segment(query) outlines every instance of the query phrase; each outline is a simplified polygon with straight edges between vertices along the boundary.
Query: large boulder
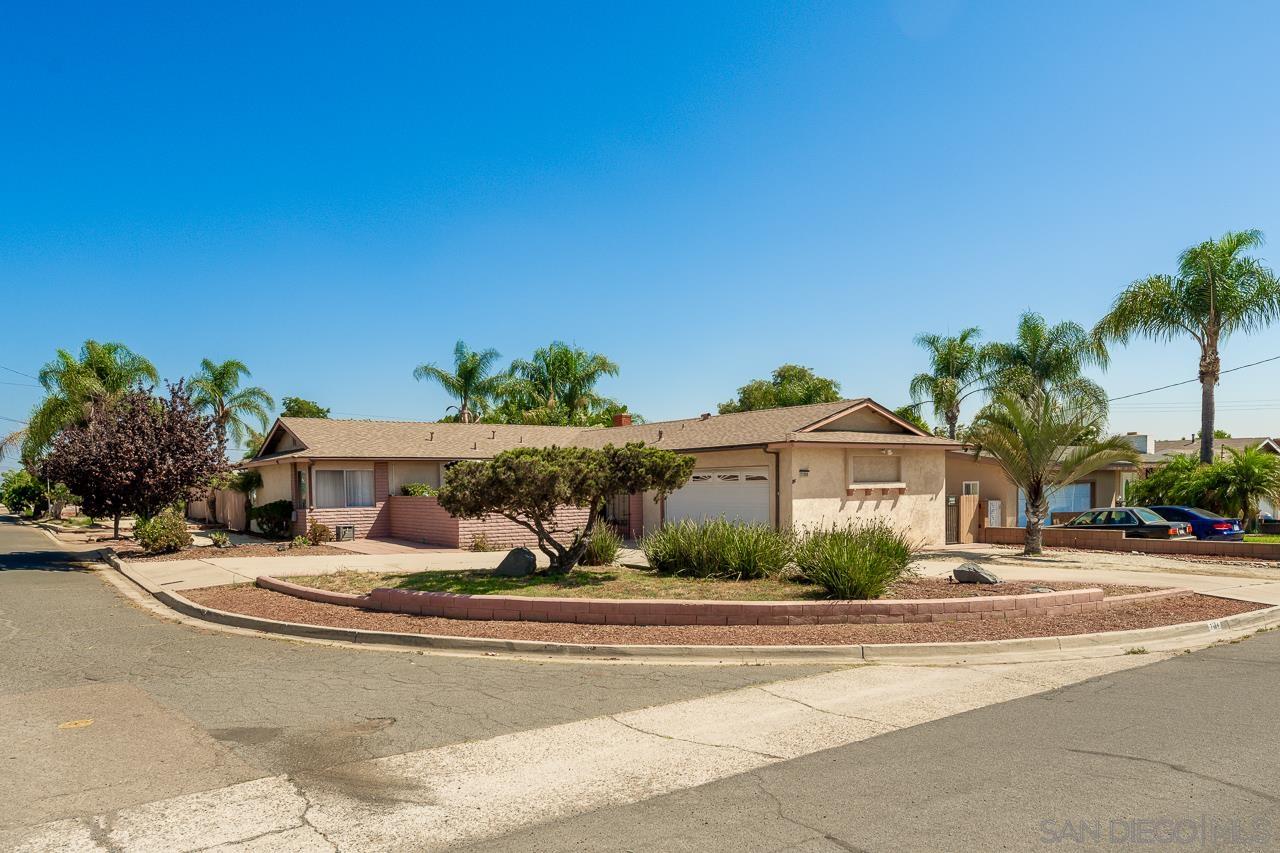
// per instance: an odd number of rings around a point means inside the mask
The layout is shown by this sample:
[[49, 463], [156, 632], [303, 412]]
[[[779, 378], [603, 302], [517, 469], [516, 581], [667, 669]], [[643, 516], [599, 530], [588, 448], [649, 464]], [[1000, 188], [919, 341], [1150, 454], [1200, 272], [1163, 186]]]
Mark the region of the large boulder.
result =
[[533, 574], [536, 569], [536, 557], [530, 549], [523, 547], [518, 547], [511, 550], [503, 559], [494, 571], [494, 576], [509, 577], [523, 577]]
[[956, 582], [963, 583], [975, 583], [996, 584], [1001, 582], [997, 576], [987, 569], [973, 562], [965, 562], [953, 570], [953, 577]]

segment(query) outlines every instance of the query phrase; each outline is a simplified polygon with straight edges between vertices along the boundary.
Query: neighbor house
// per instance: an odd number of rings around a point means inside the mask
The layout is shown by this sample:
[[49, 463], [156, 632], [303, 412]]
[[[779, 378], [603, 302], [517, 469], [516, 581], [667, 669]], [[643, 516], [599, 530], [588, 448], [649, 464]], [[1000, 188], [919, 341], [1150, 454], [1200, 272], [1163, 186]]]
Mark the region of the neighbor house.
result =
[[[1212, 451], [1214, 459], [1224, 459], [1230, 456], [1228, 448], [1240, 451], [1252, 448], [1256, 448], [1265, 452], [1280, 455], [1280, 442], [1276, 438], [1263, 436], [1262, 437], [1214, 438]], [[1162, 463], [1173, 456], [1198, 456], [1200, 452], [1200, 441], [1193, 437], [1188, 439], [1162, 440], [1153, 442], [1153, 450]], [[1259, 500], [1259, 509], [1263, 514], [1275, 516], [1277, 509], [1276, 503], [1266, 497]]]
[[[245, 465], [260, 471], [264, 483], [255, 496], [256, 505], [283, 499], [293, 501], [295, 532], [316, 520], [358, 536], [393, 536], [460, 548], [481, 537], [495, 547], [528, 542], [528, 532], [504, 519], [454, 520], [430, 497], [400, 497], [401, 488], [410, 482], [439, 486], [448, 466], [461, 460], [486, 459], [511, 448], [551, 445], [593, 447], [638, 442], [691, 455], [697, 462], [689, 484], [660, 501], [653, 495], [619, 495], [608, 501], [607, 519], [631, 538], [664, 523], [720, 517], [787, 527], [814, 527], [880, 517], [900, 526], [923, 544], [940, 544], [947, 539], [947, 456], [959, 443], [925, 433], [872, 400], [861, 399], [636, 425], [623, 414], [608, 428], [281, 418], [271, 427], [258, 454]], [[571, 523], [576, 510], [565, 508]]]

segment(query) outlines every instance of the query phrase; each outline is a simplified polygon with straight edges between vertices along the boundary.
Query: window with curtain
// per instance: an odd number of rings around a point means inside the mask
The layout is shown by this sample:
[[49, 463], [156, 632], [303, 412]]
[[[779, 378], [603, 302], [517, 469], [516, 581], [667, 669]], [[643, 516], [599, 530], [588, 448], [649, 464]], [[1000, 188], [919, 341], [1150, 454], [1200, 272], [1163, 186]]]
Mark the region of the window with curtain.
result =
[[373, 471], [368, 469], [360, 470], [322, 470], [315, 471], [314, 493], [315, 506], [321, 508], [374, 507], [373, 484]]

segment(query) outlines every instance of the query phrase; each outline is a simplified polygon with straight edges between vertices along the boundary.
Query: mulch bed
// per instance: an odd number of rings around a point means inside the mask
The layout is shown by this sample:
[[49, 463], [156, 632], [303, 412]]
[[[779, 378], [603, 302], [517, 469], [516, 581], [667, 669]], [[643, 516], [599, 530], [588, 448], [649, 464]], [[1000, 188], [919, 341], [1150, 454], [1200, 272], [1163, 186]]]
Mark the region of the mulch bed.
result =
[[883, 599], [922, 599], [1017, 595], [1049, 590], [1060, 591], [1079, 589], [1101, 588], [1106, 596], [1110, 597], [1150, 591], [1157, 587], [1093, 583], [1076, 581], [1004, 581], [998, 584], [962, 584], [945, 577], [910, 577], [893, 584]]
[[1017, 619], [893, 625], [700, 626], [663, 627], [586, 625], [559, 623], [472, 621], [385, 613], [306, 601], [252, 586], [243, 585], [186, 591], [185, 597], [211, 608], [282, 621], [366, 630], [586, 644], [700, 645], [836, 645], [975, 641], [1079, 634], [1145, 628], [1219, 618], [1260, 609], [1266, 605], [1195, 595], [1132, 604], [1104, 611], [1062, 616], [1029, 616]]
[[334, 555], [351, 554], [352, 552], [326, 545], [291, 546], [282, 551], [278, 549], [278, 544], [289, 544], [265, 542], [230, 546], [222, 549], [210, 546], [189, 547], [176, 552], [154, 555], [147, 555], [137, 546], [125, 546], [116, 550], [118, 558], [131, 562], [157, 562], [181, 560], [195, 560], [242, 557], [269, 557]]

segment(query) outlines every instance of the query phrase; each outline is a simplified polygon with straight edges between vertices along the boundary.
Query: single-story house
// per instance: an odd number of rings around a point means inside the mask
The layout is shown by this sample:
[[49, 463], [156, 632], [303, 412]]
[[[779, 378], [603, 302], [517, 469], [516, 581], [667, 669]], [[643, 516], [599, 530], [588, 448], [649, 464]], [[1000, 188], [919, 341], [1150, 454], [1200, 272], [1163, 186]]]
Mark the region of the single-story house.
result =
[[524, 446], [603, 446], [637, 441], [694, 456], [696, 464], [690, 483], [660, 502], [651, 495], [617, 496], [608, 502], [607, 519], [630, 537], [667, 522], [720, 516], [781, 526], [808, 527], [881, 517], [907, 530], [924, 545], [942, 544], [948, 538], [948, 452], [961, 448], [957, 442], [927, 434], [869, 398], [642, 424], [622, 415], [608, 428], [281, 418], [272, 425], [257, 456], [244, 464], [259, 471], [264, 483], [255, 496], [256, 505], [285, 498], [294, 504], [294, 531], [303, 532], [314, 519], [332, 527], [350, 525], [355, 536], [395, 536], [461, 548], [480, 535], [494, 547], [528, 543], [528, 532], [503, 518], [459, 522], [440, 509], [433, 498], [399, 496], [406, 483], [440, 484], [445, 468], [460, 460], [489, 458], [504, 450]]
[[[1217, 438], [1213, 440], [1213, 455], [1215, 459], [1224, 459], [1229, 456], [1228, 447], [1240, 452], [1250, 448], [1256, 448], [1269, 453], [1280, 455], [1280, 440], [1273, 437], [1261, 436], [1262, 437]], [[1200, 452], [1200, 441], [1193, 437], [1188, 439], [1160, 440], [1153, 442], [1153, 451], [1162, 462], [1173, 456], [1185, 455], [1198, 456]], [[1277, 507], [1274, 501], [1264, 498], [1259, 501], [1259, 509], [1263, 514], [1275, 516], [1277, 512]]]

